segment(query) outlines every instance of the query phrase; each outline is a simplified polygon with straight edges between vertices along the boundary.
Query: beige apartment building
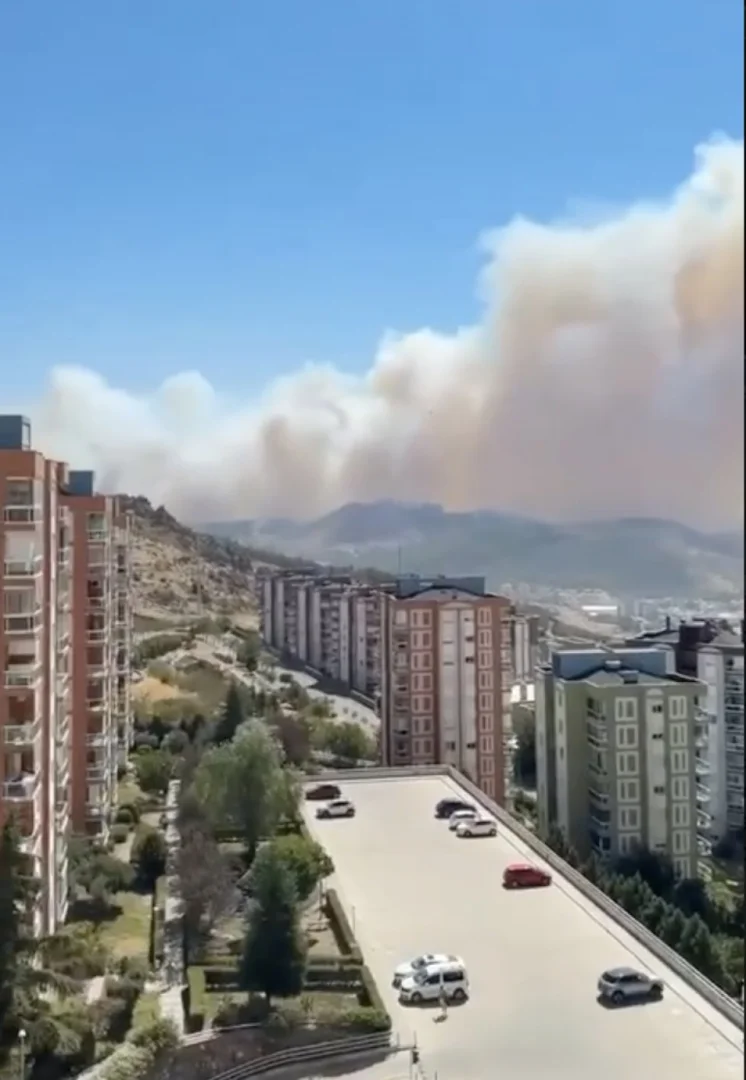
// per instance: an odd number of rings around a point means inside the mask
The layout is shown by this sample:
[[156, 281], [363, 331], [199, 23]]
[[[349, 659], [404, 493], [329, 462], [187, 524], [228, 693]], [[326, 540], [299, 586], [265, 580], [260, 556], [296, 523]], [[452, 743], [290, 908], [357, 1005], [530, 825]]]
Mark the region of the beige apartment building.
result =
[[536, 685], [537, 794], [540, 832], [545, 835], [554, 824], [583, 857], [593, 851], [603, 857], [616, 858], [642, 847], [669, 856], [681, 877], [693, 877], [698, 873], [698, 856], [709, 851], [706, 836], [709, 825], [708, 761], [701, 751], [705, 687], [699, 680], [669, 671], [666, 651], [650, 648], [588, 648], [556, 651], [539, 672]]
[[130, 610], [126, 575], [118, 574], [120, 556], [128, 572], [128, 522], [110, 498], [94, 494], [92, 474], [70, 472], [65, 464], [48, 460], [32, 448], [30, 422], [21, 416], [1, 416], [0, 421], [0, 548], [0, 586], [4, 615], [0, 631], [0, 823], [12, 815], [19, 824], [27, 853], [32, 857], [42, 886], [34, 924], [37, 934], [50, 933], [65, 919], [67, 908], [67, 844], [71, 831], [107, 833], [116, 775], [117, 718], [122, 720], [123, 739], [129, 737], [128, 689], [118, 695], [117, 668], [110, 645], [122, 627], [122, 672], [129, 668]]
[[481, 578], [437, 578], [429, 581], [400, 579], [393, 591], [382, 594], [381, 683], [381, 741], [383, 762], [389, 766], [449, 763], [471, 778], [488, 795], [504, 805], [510, 786], [510, 757], [507, 749], [510, 732], [512, 669], [511, 636], [512, 607], [508, 599], [487, 593]]

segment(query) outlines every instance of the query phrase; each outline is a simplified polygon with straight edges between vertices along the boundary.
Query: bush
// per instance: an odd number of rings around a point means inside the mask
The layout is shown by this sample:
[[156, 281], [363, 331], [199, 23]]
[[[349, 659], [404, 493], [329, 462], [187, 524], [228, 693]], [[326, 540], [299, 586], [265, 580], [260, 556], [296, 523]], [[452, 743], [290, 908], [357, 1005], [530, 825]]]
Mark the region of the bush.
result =
[[248, 1000], [244, 1002], [237, 1002], [230, 998], [221, 999], [215, 1012], [213, 1023], [213, 1028], [225, 1028], [248, 1024], [260, 1024], [267, 1018], [268, 1011], [265, 996], [258, 994], [250, 994]]
[[341, 992], [355, 993], [362, 989], [361, 967], [348, 962], [316, 965], [315, 958], [306, 971], [305, 980], [305, 986], [316, 991]]
[[336, 1025], [352, 1031], [364, 1033], [373, 1032], [386, 1032], [391, 1030], [391, 1019], [387, 1012], [383, 1009], [364, 1006], [348, 1009], [337, 1015]]
[[163, 1052], [175, 1048], [179, 1043], [179, 1035], [173, 1022], [167, 1019], [159, 1018], [148, 1023], [130, 1033], [127, 1040], [134, 1045], [148, 1050], [154, 1057]]
[[110, 828], [110, 839], [114, 845], [124, 843], [128, 838], [130, 830], [129, 824], [117, 823]]
[[122, 977], [110, 976], [105, 979], [105, 993], [107, 998], [121, 1000], [133, 1006], [142, 990], [142, 983], [139, 979], [131, 978], [126, 976]]
[[195, 1033], [201, 1031], [203, 1027], [206, 1013], [207, 999], [205, 972], [203, 968], [195, 966], [189, 966], [187, 973], [187, 985], [183, 998], [186, 1026], [188, 1033]]
[[222, 992], [227, 993], [238, 992], [242, 989], [238, 967], [202, 967], [206, 993]]
[[362, 1007], [369, 1008], [376, 1012], [382, 1012], [387, 1015], [386, 1009], [374, 979], [368, 967], [364, 964], [360, 969], [362, 987], [359, 996], [359, 1002]]
[[130, 826], [138, 824], [140, 820], [140, 811], [136, 804], [132, 803], [127, 803], [119, 806], [116, 812], [115, 819], [115, 824], [124, 824]]
[[163, 875], [156, 880], [153, 896], [150, 930], [149, 959], [152, 966], [157, 967], [162, 962], [164, 954], [165, 910], [165, 904], [167, 888], [167, 878]]
[[124, 1043], [102, 1066], [96, 1080], [145, 1080], [155, 1062], [155, 1055], [149, 1048], [131, 1043]]
[[335, 890], [331, 889], [326, 892], [324, 902], [324, 909], [340, 952], [349, 960], [354, 963], [362, 964], [362, 955], [348, 919]]

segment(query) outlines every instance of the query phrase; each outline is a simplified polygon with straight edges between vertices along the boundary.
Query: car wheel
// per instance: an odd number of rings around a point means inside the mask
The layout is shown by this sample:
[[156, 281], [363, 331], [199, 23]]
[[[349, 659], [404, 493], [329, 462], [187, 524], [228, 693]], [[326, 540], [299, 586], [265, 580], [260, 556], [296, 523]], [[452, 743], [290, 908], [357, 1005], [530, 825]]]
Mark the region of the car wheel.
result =
[[462, 988], [457, 988], [454, 992], [452, 996], [455, 1002], [463, 1002], [466, 998], [466, 994]]
[[411, 995], [411, 999], [410, 999], [413, 1004], [421, 1004], [423, 999], [421, 993], [416, 992]]
[[621, 991], [617, 990], [612, 993], [611, 1000], [616, 1006], [622, 1003], [624, 999], [624, 995]]
[[496, 837], [497, 835], [497, 829], [492, 829], [489, 835], [492, 837]]
[[662, 987], [658, 985], [651, 986], [650, 995], [651, 999], [661, 999], [663, 991]]

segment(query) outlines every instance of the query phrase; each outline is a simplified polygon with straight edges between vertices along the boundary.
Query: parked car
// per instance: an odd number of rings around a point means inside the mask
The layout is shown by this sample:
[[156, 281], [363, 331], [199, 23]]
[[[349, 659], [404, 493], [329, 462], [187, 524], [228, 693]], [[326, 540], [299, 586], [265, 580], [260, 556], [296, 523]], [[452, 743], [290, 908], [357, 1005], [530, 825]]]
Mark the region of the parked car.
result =
[[531, 864], [517, 863], [507, 867], [503, 874], [503, 887], [508, 888], [526, 888], [543, 887], [551, 884], [552, 879], [549, 873]]
[[331, 783], [322, 783], [306, 791], [305, 799], [311, 801], [327, 801], [340, 798], [341, 794], [340, 788], [336, 785]]
[[448, 829], [455, 832], [459, 825], [467, 821], [476, 819], [478, 815], [476, 809], [464, 809], [455, 811], [448, 820]]
[[457, 837], [462, 838], [493, 837], [497, 836], [497, 824], [493, 819], [486, 817], [476, 817], [464, 819], [459, 822], [455, 830]]
[[451, 797], [440, 800], [437, 804], [435, 810], [435, 817], [439, 819], [449, 819], [453, 813], [460, 810], [471, 810], [476, 812], [476, 808], [471, 804], [463, 800], [454, 797]]
[[352, 817], [356, 814], [354, 806], [349, 800], [343, 799], [334, 799], [325, 805], [318, 808], [316, 812], [316, 818], [322, 819], [348, 817]]
[[662, 998], [664, 986], [663, 981], [628, 967], [620, 967], [607, 970], [602, 974], [598, 981], [597, 988], [600, 997], [605, 1000], [609, 1000], [615, 1004], [621, 1004], [628, 1001], [639, 1000], [656, 1000]]
[[458, 957], [447, 954], [435, 954], [422, 954], [397, 966], [394, 972], [393, 985], [397, 988], [404, 979], [413, 977], [418, 972], [430, 966], [451, 963], [462, 963]]
[[455, 960], [444, 963], [436, 963], [419, 970], [413, 975], [404, 979], [401, 983], [399, 990], [400, 1001], [416, 1005], [428, 1001], [438, 1001], [443, 989], [448, 999], [454, 1001], [465, 1001], [469, 992], [469, 985], [467, 971], [461, 960]]

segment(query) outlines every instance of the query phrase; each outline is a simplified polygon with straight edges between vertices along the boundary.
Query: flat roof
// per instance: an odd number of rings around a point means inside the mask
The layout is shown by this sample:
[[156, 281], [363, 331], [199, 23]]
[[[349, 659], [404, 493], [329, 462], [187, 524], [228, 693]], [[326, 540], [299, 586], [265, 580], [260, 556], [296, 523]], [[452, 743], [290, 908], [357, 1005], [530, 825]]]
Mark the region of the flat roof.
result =
[[[743, 1076], [743, 1033], [541, 859], [502, 824], [497, 838], [459, 840], [433, 812], [437, 801], [450, 794], [467, 799], [472, 797], [447, 777], [376, 779], [367, 774], [356, 780], [339, 779], [342, 794], [356, 803], [356, 818], [316, 821], [314, 802], [304, 804], [307, 825], [334, 861], [335, 873], [329, 884], [337, 890], [392, 1019], [394, 1032], [404, 1041], [416, 1037], [426, 1075], [448, 1080], [490, 1080], [501, 1076], [534, 1080], [654, 1080], [675, 1076], [679, 1080], [735, 1080]], [[436, 1022], [437, 1010], [401, 1006], [391, 983], [394, 966], [423, 952], [450, 952], [465, 958], [472, 992], [466, 1005], [450, 1008], [445, 1022]], [[661, 977], [667, 986], [662, 1002], [611, 1009], [598, 1004], [595, 987], [602, 971], [626, 965]], [[549, 888], [519, 891], [502, 889], [503, 869], [521, 860], [551, 871], [554, 881]]]

